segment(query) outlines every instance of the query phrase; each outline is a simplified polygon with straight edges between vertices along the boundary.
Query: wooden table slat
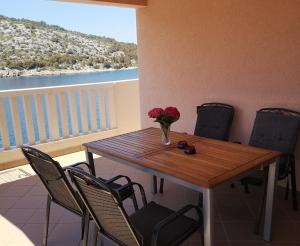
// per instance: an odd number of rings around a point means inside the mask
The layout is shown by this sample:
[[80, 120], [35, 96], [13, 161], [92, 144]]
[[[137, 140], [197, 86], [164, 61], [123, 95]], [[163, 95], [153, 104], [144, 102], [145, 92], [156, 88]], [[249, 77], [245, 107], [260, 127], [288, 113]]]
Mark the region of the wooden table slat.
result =
[[[88, 151], [100, 154], [105, 154], [117, 159], [126, 161], [185, 181], [206, 188], [212, 188], [234, 177], [259, 166], [266, 161], [271, 160], [281, 155], [279, 152], [216, 140], [175, 132], [171, 132], [171, 138], [172, 144], [168, 146], [161, 144], [161, 133], [159, 128], [148, 128], [146, 129], [109, 138], [84, 144]], [[185, 155], [183, 151], [176, 148], [176, 142], [180, 140], [185, 140], [196, 147], [197, 154], [193, 155]]]

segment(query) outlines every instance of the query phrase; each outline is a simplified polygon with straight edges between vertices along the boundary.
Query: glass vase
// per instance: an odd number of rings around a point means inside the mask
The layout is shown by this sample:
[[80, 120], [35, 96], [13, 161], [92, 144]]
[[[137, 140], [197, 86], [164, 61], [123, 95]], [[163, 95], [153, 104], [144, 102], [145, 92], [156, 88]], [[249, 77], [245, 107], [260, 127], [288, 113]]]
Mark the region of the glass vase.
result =
[[162, 144], [166, 145], [170, 145], [171, 141], [170, 140], [170, 126], [165, 126], [161, 125], [161, 130], [162, 140]]

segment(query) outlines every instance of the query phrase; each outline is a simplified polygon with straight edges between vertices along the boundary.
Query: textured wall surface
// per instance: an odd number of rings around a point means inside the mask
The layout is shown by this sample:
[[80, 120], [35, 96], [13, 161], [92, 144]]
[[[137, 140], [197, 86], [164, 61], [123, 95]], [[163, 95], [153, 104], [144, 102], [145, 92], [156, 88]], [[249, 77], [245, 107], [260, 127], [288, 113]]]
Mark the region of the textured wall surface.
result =
[[[284, 107], [300, 111], [300, 1], [294, 0], [285, 1], [281, 0], [248, 0], [244, 1], [236, 0], [223, 1], [219, 0], [148, 0], [148, 7], [137, 9], [138, 40], [140, 75], [140, 86], [142, 127], [154, 125], [147, 116], [147, 111], [156, 106], [177, 106], [182, 114], [182, 118], [172, 126], [172, 129], [192, 133], [195, 125], [196, 113], [196, 106], [206, 102], [217, 101], [231, 104], [237, 109], [230, 138], [244, 142], [248, 142], [257, 109], [271, 106]], [[297, 145], [297, 158], [300, 165], [300, 144]]]

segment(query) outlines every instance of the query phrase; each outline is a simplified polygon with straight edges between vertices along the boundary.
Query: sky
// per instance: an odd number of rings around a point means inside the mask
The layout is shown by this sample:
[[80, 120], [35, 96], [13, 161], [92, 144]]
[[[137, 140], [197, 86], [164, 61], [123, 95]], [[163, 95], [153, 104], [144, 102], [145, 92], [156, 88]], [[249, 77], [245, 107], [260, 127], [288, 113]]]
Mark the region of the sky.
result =
[[46, 23], [60, 26], [68, 30], [83, 32], [83, 33], [109, 37], [114, 38], [119, 41], [136, 43], [136, 28], [135, 9], [129, 8], [123, 8], [107, 6], [86, 4], [53, 1], [47, 0], [0, 0], [0, 14], [8, 17], [23, 18], [38, 21], [45, 21]]

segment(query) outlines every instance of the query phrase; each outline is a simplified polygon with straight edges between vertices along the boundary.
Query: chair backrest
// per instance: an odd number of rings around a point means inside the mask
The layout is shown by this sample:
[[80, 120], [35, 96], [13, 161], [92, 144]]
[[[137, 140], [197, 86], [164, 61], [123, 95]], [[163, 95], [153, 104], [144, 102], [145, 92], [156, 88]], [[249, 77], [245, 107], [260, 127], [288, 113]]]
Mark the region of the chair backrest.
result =
[[53, 201], [66, 208], [76, 213], [82, 213], [82, 203], [78, 195], [72, 187], [64, 172], [59, 163], [54, 160], [48, 155], [34, 148], [27, 146], [22, 146], [21, 148], [24, 155], [33, 169], [39, 177], [48, 191]]
[[252, 146], [270, 149], [290, 154], [294, 153], [296, 144], [298, 139], [300, 127], [300, 113], [295, 111], [290, 110], [281, 108], [264, 108], [257, 111], [257, 112], [252, 132], [249, 143]]
[[107, 236], [120, 245], [126, 245], [135, 246], [142, 245], [142, 237], [135, 231], [130, 222], [119, 198], [117, 193], [109, 188], [105, 183], [85, 172], [74, 168], [68, 168], [69, 173], [73, 182], [78, 190], [80, 196], [89, 212], [97, 225], [100, 232]]
[[281, 108], [264, 108], [257, 111], [257, 112], [252, 132], [249, 143], [249, 145], [279, 151], [288, 155], [281, 157], [279, 164], [279, 179], [283, 179], [288, 175], [289, 167], [289, 159], [290, 155], [294, 153], [299, 134], [300, 128], [300, 113], [295, 111], [290, 110]]
[[221, 140], [228, 140], [231, 126], [234, 114], [234, 109], [231, 105], [220, 103], [206, 103], [197, 107], [197, 120], [194, 135], [210, 138]]

